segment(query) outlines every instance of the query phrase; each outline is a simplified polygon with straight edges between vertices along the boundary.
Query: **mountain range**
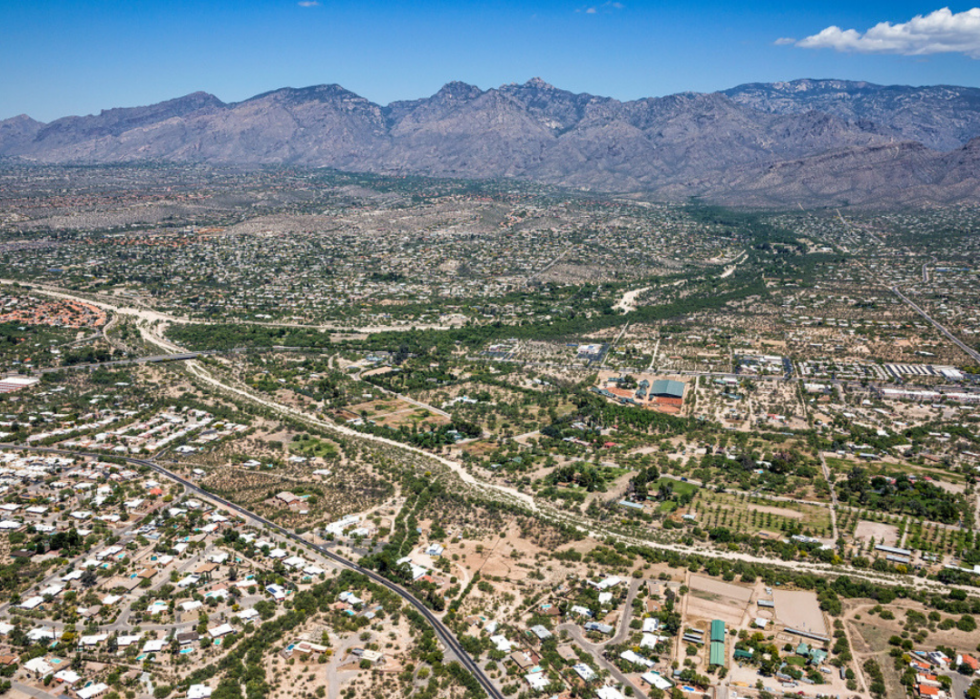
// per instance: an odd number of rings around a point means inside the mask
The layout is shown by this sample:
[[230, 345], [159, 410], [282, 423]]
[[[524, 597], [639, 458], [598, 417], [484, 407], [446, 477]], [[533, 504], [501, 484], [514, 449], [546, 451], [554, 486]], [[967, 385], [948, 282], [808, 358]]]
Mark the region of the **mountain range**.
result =
[[233, 104], [201, 92], [145, 107], [108, 109], [97, 115], [66, 117], [44, 124], [23, 115], [0, 122], [0, 157], [21, 162], [92, 164], [140, 161], [250, 165], [284, 164], [368, 172], [475, 178], [518, 178], [567, 187], [677, 199], [697, 196], [722, 203], [756, 206], [839, 205], [935, 205], [980, 202], [980, 89], [950, 86], [908, 87], [833, 80], [812, 80], [744, 85], [716, 93], [689, 93], [627, 101], [561, 90], [538, 79], [487, 90], [460, 82], [450, 82], [430, 97], [380, 106], [337, 85], [277, 89]]

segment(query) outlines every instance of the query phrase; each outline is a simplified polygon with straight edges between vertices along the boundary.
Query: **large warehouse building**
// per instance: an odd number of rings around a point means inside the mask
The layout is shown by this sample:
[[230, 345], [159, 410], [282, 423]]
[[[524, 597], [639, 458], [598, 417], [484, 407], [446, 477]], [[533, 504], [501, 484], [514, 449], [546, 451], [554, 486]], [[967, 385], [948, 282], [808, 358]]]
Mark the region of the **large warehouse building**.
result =
[[679, 381], [664, 379], [660, 379], [653, 382], [649, 391], [649, 400], [659, 406], [666, 406], [673, 407], [678, 409], [682, 406], [685, 389], [685, 384]]

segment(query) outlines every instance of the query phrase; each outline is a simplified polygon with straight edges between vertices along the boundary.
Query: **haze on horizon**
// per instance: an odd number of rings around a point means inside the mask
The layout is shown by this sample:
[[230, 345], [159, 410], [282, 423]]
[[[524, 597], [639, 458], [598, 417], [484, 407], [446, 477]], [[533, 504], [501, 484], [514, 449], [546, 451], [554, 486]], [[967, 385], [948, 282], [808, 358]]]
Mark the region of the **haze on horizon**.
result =
[[772, 2], [732, 5], [713, 0], [657, 4], [627, 0], [452, 3], [436, 0], [413, 3], [341, 3], [328, 0], [219, 1], [210, 3], [135, 1], [122, 4], [101, 0], [57, 1], [46, 3], [3, 4], [0, 21], [8, 30], [0, 47], [0, 120], [24, 113], [42, 121], [118, 107], [150, 104], [200, 90], [232, 103], [278, 87], [337, 83], [379, 104], [434, 94], [446, 81], [459, 80], [487, 88], [539, 76], [561, 88], [627, 100], [686, 91], [711, 92], [744, 83], [814, 78], [862, 80], [884, 84], [953, 84], [980, 87], [980, 10], [968, 5], [925, 5], [909, 2], [852, 4], [835, 0], [820, 7]]

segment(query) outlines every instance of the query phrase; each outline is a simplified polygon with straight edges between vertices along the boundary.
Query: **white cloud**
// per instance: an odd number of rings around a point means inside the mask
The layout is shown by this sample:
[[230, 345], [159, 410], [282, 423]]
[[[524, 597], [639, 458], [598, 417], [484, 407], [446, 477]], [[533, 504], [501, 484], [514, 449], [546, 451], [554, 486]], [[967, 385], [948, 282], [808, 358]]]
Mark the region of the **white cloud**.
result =
[[614, 11], [625, 9], [625, 5], [621, 2], [613, 0], [608, 0], [600, 5], [576, 9], [575, 13], [583, 13], [591, 15], [599, 14], [600, 12], [608, 14]]
[[961, 53], [975, 59], [980, 59], [980, 7], [954, 14], [946, 7], [924, 16], [919, 15], [904, 23], [882, 22], [862, 33], [854, 29], [843, 30], [837, 26], [831, 26], [816, 34], [799, 41], [796, 45], [803, 48], [830, 48], [838, 51], [874, 54], [895, 54], [917, 56], [941, 53]]
[[301, 7], [316, 7], [320, 5], [320, 1], [319, 3], [318, 0], [300, 0], [297, 4]]
[[777, 46], [794, 44], [798, 41], [796, 39], [788, 37], [782, 37], [777, 39], [773, 43]]

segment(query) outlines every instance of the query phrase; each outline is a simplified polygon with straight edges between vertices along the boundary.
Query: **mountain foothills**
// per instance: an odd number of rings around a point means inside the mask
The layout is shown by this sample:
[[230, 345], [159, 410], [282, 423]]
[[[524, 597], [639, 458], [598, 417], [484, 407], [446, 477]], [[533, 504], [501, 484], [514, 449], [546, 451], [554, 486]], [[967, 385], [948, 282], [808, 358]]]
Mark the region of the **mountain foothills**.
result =
[[980, 89], [948, 86], [911, 87], [828, 80], [743, 85], [717, 94], [688, 93], [624, 102], [605, 97], [571, 93], [537, 79], [487, 90], [459, 82], [449, 83], [431, 97], [379, 106], [337, 85], [278, 89], [231, 105], [202, 92], [146, 107], [111, 109], [94, 116], [66, 117], [44, 125], [24, 115], [0, 122], [0, 157], [46, 163], [116, 163], [142, 160], [245, 165], [285, 164], [368, 172], [472, 178], [515, 178], [598, 191], [642, 193], [671, 200], [697, 196], [722, 203], [757, 205], [930, 205], [980, 202]]

